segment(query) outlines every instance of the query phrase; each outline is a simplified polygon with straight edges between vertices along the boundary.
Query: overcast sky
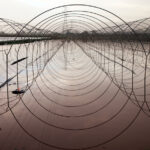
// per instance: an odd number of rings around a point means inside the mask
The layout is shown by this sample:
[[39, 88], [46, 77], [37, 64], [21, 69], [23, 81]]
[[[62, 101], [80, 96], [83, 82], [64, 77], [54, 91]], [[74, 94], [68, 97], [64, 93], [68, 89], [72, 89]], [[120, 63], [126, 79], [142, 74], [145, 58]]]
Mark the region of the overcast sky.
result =
[[86, 4], [95, 5], [108, 10], [116, 14], [122, 18], [126, 21], [130, 21], [147, 17], [150, 17], [150, 0], [0, 0], [0, 17], [2, 18], [6, 18], [20, 22], [26, 22], [33, 18], [35, 16], [44, 11], [53, 7], [65, 4], [69, 4], [74, 3], [74, 4], [81, 3]]

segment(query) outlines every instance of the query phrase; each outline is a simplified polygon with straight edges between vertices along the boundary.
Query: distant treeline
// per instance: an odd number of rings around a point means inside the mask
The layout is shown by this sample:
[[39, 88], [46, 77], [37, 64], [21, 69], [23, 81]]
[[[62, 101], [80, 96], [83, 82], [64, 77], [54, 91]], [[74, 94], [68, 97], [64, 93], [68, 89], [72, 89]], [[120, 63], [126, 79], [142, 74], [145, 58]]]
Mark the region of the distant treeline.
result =
[[86, 32], [77, 33], [73, 33], [69, 32], [65, 33], [53, 33], [50, 35], [49, 36], [53, 39], [64, 39], [68, 41], [75, 40], [79, 40], [85, 42], [92, 41], [90, 42], [99, 41], [107, 41], [105, 40], [114, 41], [139, 41], [139, 40], [141, 41], [150, 42], [150, 33], [134, 33], [136, 34], [130, 33], [118, 33], [120, 32], [112, 33], [100, 33], [92, 32], [88, 32], [84, 31]]
[[3, 41], [0, 41], [0, 45], [5, 45], [18, 44], [32, 43], [34, 42], [45, 41], [52, 40], [49, 38], [37, 38], [39, 39], [33, 38], [35, 39], [28, 39], [14, 40], [9, 40], [5, 41], [7, 40]]
[[109, 33], [105, 33], [91, 32], [83, 31], [85, 32], [77, 33], [68, 32], [62, 33], [53, 32], [49, 33], [31, 33], [29, 34], [25, 33], [21, 33], [17, 35], [18, 34], [5, 34], [0, 33], [0, 37], [17, 37], [15, 36], [22, 37], [34, 37], [38, 38], [43, 37], [53, 40], [62, 40], [71, 41], [75, 41], [79, 40], [80, 41], [87, 42], [92, 41], [90, 42], [99, 41], [107, 41], [105, 40], [114, 41], [139, 41], [150, 42], [150, 33], [132, 33], [128, 32], [120, 33], [122, 32]]

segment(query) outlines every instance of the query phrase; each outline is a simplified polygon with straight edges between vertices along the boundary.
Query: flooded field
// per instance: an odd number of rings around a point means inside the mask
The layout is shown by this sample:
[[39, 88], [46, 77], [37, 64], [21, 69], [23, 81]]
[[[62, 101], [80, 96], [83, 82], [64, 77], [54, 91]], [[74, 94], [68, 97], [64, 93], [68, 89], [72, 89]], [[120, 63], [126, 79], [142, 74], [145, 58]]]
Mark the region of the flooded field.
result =
[[[150, 146], [149, 140], [150, 136], [150, 117], [150, 64], [149, 43], [127, 42], [96, 42], [62, 41], [54, 41], [36, 42], [27, 44], [0, 46], [0, 82], [1, 86], [0, 91], [0, 150], [56, 150], [54, 149], [81, 150], [89, 149], [96, 150], [149, 150]], [[21, 94], [13, 94], [14, 90], [23, 91]], [[19, 59], [21, 62], [14, 62]]]

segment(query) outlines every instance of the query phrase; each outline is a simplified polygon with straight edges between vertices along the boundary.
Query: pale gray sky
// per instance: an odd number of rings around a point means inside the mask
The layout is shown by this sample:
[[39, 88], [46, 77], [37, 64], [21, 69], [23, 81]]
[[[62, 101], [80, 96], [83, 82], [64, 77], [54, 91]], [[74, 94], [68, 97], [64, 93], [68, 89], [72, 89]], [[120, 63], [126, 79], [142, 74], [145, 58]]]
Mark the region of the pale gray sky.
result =
[[77, 4], [81, 3], [86, 4], [95, 5], [108, 10], [116, 14], [122, 18], [126, 21], [130, 21], [147, 17], [150, 17], [150, 0], [0, 0], [0, 17], [2, 18], [6, 18], [14, 20], [20, 22], [26, 22], [33, 18], [35, 16], [44, 11], [53, 7], [65, 4], [70, 4], [72, 3]]

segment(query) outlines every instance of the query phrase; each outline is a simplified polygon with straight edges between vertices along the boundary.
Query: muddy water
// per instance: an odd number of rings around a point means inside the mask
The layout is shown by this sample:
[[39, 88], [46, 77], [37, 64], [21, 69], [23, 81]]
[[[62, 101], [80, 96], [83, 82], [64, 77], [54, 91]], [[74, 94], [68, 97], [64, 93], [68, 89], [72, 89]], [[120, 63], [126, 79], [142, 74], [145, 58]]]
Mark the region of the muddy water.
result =
[[[8, 83], [8, 95], [7, 92], [7, 84], [0, 89], [0, 150], [33, 150], [74, 149], [111, 150], [148, 150], [150, 147], [149, 137], [150, 139], [150, 132], [149, 128], [150, 124], [149, 113], [148, 109], [150, 96], [150, 61], [148, 61], [146, 71], [145, 81], [144, 83], [145, 68], [144, 68], [146, 57], [140, 50], [135, 53], [133, 66], [133, 54], [130, 48], [130, 44], [125, 43], [123, 50], [119, 44], [109, 43], [86, 43], [76, 42], [64, 43], [60, 41], [54, 42], [21, 45], [20, 50], [18, 45], [14, 45], [8, 55], [8, 78], [15, 77]], [[6, 55], [2, 51], [0, 57], [1, 62], [0, 81], [2, 84], [6, 79]], [[25, 90], [25, 94], [21, 95], [13, 95], [12, 91], [18, 88]], [[11, 65], [17, 58], [18, 53], [18, 58], [29, 57], [24, 61], [20, 62], [17, 69], [17, 65]], [[4, 46], [0, 49], [9, 49], [9, 46]], [[19, 72], [18, 76], [14, 77]], [[140, 107], [143, 107], [143, 112]], [[8, 102], [10, 106], [8, 108]], [[146, 95], [144, 95], [146, 90]]]

